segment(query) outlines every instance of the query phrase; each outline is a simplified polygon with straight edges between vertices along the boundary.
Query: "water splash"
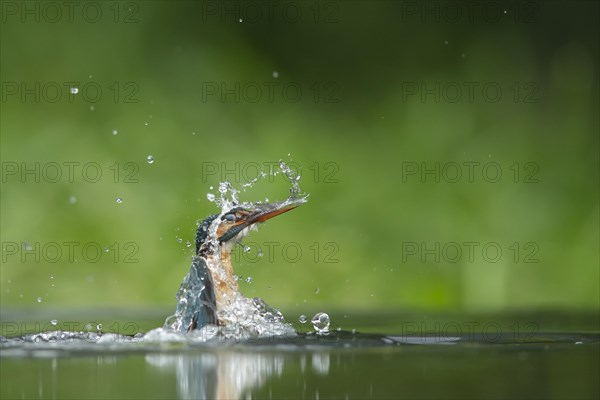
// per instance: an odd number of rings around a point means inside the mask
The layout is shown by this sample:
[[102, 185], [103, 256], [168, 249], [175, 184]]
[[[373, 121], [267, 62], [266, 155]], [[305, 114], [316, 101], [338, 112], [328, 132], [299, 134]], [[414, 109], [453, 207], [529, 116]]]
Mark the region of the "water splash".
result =
[[[307, 202], [308, 194], [303, 193], [299, 185], [300, 184], [301, 176], [283, 160], [279, 160], [279, 167], [271, 168], [266, 172], [261, 170], [256, 177], [248, 182], [241, 185], [241, 191], [246, 192], [249, 189], [253, 188], [258, 182], [269, 177], [275, 177], [279, 175], [284, 175], [291, 184], [289, 197], [278, 204], [282, 206], [296, 204], [301, 204]], [[221, 210], [220, 215], [235, 207], [242, 207], [251, 208], [261, 204], [267, 203], [269, 200], [265, 198], [265, 202], [240, 202], [239, 198], [240, 190], [237, 189], [227, 180], [218, 184], [218, 196], [212, 193], [207, 193], [207, 199], [217, 205]]]
[[262, 299], [258, 298], [249, 299], [244, 297], [238, 293], [235, 299], [227, 306], [219, 312], [220, 323], [223, 325], [218, 328], [218, 335], [227, 339], [242, 339], [261, 338], [283, 336], [295, 336], [296, 332], [292, 325], [286, 323], [284, 317], [280, 311], [267, 305]]
[[[190, 272], [186, 275], [177, 295], [177, 308], [175, 314], [167, 318], [162, 329], [168, 332], [186, 333], [193, 324], [201, 328], [188, 333], [201, 340], [209, 340], [215, 337], [238, 339], [295, 335], [295, 329], [285, 321], [280, 311], [269, 306], [260, 298], [248, 299], [237, 293], [226, 299], [225, 305], [220, 305], [218, 310], [213, 309], [214, 300], [209, 299], [207, 287], [210, 277], [194, 266], [201, 262], [200, 257], [194, 255]], [[213, 222], [236, 206], [251, 209], [260, 208], [263, 202], [240, 202], [240, 193], [245, 192], [265, 177], [281, 175], [285, 176], [291, 185], [288, 196], [285, 200], [269, 204], [281, 207], [306, 203], [308, 195], [301, 191], [299, 184], [301, 177], [284, 162], [280, 161], [279, 166], [267, 172], [261, 171], [255, 179], [241, 186], [239, 190], [228, 181], [220, 182], [217, 188], [217, 193], [207, 193], [207, 199], [221, 209], [219, 213], [198, 224], [200, 230], [205, 230], [210, 246], [219, 247], [216, 231], [219, 225]], [[218, 264], [212, 272], [221, 275], [211, 277], [223, 282], [227, 281], [224, 268], [219, 257], [212, 261]], [[219, 321], [219, 327], [212, 325], [214, 319]], [[252, 278], [247, 276], [245, 283], [251, 283]], [[204, 314], [199, 316], [198, 310], [207, 310]], [[235, 281], [243, 279], [236, 276]]]
[[329, 315], [323, 312], [319, 312], [313, 317], [311, 321], [314, 329], [317, 334], [326, 334], [329, 332], [330, 320]]

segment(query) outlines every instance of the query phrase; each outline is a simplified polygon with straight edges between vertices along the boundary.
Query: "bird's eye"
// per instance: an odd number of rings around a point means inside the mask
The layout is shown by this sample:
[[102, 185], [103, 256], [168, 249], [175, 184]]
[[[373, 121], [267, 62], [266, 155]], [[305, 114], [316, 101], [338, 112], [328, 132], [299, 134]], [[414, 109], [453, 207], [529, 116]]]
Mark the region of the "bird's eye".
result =
[[225, 220], [229, 222], [234, 222], [236, 219], [235, 214], [229, 213], [231, 214], [227, 214], [222, 217], [222, 220]]

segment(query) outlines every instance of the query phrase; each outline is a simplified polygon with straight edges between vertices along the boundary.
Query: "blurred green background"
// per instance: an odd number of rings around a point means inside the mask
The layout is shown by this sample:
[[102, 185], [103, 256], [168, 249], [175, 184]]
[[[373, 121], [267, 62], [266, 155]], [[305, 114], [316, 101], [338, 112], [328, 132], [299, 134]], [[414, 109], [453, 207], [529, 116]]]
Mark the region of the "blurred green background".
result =
[[[291, 159], [302, 175], [301, 186], [310, 196], [307, 205], [270, 222], [248, 238], [250, 254], [237, 253], [236, 272], [253, 282], [240, 284], [245, 295], [263, 297], [271, 306], [307, 313], [331, 310], [410, 310], [468, 312], [507, 312], [529, 310], [596, 311], [600, 308], [599, 277], [598, 2], [507, 2], [498, 16], [478, 2], [471, 17], [464, 6], [459, 17], [445, 2], [391, 2], [288, 2], [272, 8], [267, 3], [149, 2], [98, 2], [86, 9], [83, 1], [71, 17], [63, 5], [60, 19], [40, 2], [3, 2], [1, 34], [1, 148], [2, 170], [1, 213], [2, 260], [0, 286], [2, 310], [113, 307], [174, 309], [176, 291], [189, 266], [196, 221], [218, 210], [205, 196], [225, 177], [238, 187], [256, 175], [256, 165]], [[279, 178], [241, 194], [241, 200], [285, 199], [289, 184]]]

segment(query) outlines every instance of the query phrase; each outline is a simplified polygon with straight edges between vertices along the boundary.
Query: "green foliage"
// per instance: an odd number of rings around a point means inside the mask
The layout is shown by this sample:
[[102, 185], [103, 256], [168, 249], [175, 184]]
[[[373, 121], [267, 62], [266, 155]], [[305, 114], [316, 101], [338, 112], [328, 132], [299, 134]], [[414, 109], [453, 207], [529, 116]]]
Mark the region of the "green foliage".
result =
[[[1, 156], [3, 166], [17, 165], [17, 175], [3, 176], [1, 198], [3, 256], [0, 281], [2, 307], [174, 305], [174, 296], [192, 256], [185, 242], [194, 240], [195, 221], [217, 211], [205, 196], [224, 174], [238, 187], [254, 174], [254, 165], [291, 159], [302, 168], [301, 188], [311, 194], [307, 205], [270, 222], [247, 239], [263, 248], [263, 258], [240, 254], [236, 272], [253, 280], [242, 284], [243, 292], [279, 307], [390, 308], [453, 310], [503, 310], [536, 308], [599, 309], [598, 91], [598, 31], [593, 12], [576, 14], [585, 21], [574, 26], [568, 10], [549, 7], [536, 23], [458, 24], [422, 24], [397, 21], [393, 1], [365, 15], [360, 1], [343, 4], [336, 24], [226, 23], [199, 20], [200, 5], [145, 1], [136, 22], [2, 24], [2, 83], [58, 84], [64, 92], [57, 103], [18, 94], [2, 99]], [[278, 181], [242, 194], [242, 200], [287, 198], [287, 182]], [[103, 94], [95, 104], [84, 100], [83, 87], [99, 86]], [[92, 162], [100, 166], [102, 176], [93, 184], [82, 168]], [[502, 256], [493, 262], [480, 252], [489, 243], [502, 249]], [[302, 97], [292, 102], [280, 89], [287, 84], [302, 88]], [[21, 176], [23, 164], [41, 168], [39, 183], [33, 175]], [[83, 90], [70, 100], [66, 82], [73, 81]], [[61, 165], [62, 179], [50, 181], [52, 162]], [[222, 84], [237, 94], [206, 93]], [[39, 261], [21, 246], [40, 246]], [[64, 253], [55, 263], [53, 257], [52, 242]], [[97, 247], [110, 250], [92, 263]], [[66, 174], [69, 161], [76, 171], [72, 182]], [[268, 85], [276, 85], [272, 103], [267, 95]], [[497, 101], [490, 92], [499, 87], [503, 94]], [[68, 253], [70, 242], [77, 242], [72, 259]], [[91, 242], [87, 261], [81, 250]], [[440, 175], [420, 173], [437, 167]], [[209, 176], [207, 169], [216, 166], [219, 173]], [[263, 92], [253, 103], [255, 87]], [[268, 243], [278, 243], [268, 255]], [[471, 102], [468, 87], [476, 88]], [[499, 166], [503, 176], [494, 181]], [[456, 88], [463, 92], [454, 102]]]

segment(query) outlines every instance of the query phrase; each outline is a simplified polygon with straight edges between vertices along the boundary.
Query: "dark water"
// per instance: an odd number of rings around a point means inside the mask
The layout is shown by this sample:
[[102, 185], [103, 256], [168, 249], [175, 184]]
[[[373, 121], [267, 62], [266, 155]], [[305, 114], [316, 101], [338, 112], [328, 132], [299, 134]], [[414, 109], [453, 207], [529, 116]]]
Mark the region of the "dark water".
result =
[[504, 398], [599, 398], [600, 354], [600, 337], [599, 333], [548, 332], [526, 329], [518, 331], [482, 329], [458, 330], [456, 335], [439, 332], [414, 332], [415, 325], [401, 325], [394, 334], [371, 334], [341, 330], [325, 335], [303, 333], [295, 337], [244, 341], [218, 340], [208, 343], [146, 335], [123, 335], [56, 331], [51, 334], [3, 338], [0, 347], [1, 398], [71, 398], [75, 399], [122, 398], [244, 398], [448, 398], [459, 399]]

